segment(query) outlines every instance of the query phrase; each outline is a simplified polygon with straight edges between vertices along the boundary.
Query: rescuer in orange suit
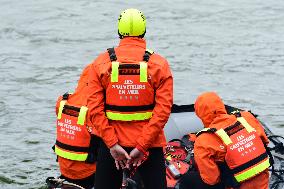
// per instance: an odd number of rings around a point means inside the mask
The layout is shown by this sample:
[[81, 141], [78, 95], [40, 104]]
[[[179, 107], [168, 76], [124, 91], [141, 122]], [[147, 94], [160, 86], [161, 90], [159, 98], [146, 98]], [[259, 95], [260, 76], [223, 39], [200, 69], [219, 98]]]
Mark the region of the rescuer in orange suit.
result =
[[[55, 152], [57, 155], [58, 162], [61, 174], [60, 178], [62, 178], [70, 182], [81, 186], [87, 189], [93, 188], [94, 184], [96, 168], [95, 157], [89, 157], [87, 156], [88, 152], [80, 152], [80, 147], [83, 149], [87, 149], [87, 151], [91, 151], [92, 156], [95, 155], [99, 144], [100, 140], [96, 135], [98, 135], [97, 130], [92, 127], [88, 118], [86, 118], [86, 123], [77, 127], [83, 128], [79, 131], [74, 131], [73, 136], [71, 133], [69, 136], [67, 132], [60, 129], [60, 125], [57, 125], [57, 136], [56, 143], [54, 147]], [[89, 64], [83, 71], [78, 82], [77, 88], [73, 94], [66, 94], [58, 98], [56, 105], [56, 116], [60, 110], [60, 103], [66, 101], [65, 106], [61, 108], [62, 114], [62, 118], [58, 119], [57, 121], [64, 119], [68, 119], [67, 115], [68, 116], [72, 115], [72, 118], [77, 119], [73, 114], [79, 113], [72, 109], [68, 109], [68, 106], [76, 107], [80, 108], [82, 105], [86, 105], [86, 95], [88, 79], [88, 75], [90, 68]], [[72, 124], [73, 128], [75, 125], [73, 122]], [[68, 115], [67, 109], [70, 113]], [[75, 139], [72, 141], [72, 137]], [[79, 158], [83, 156], [83, 159]], [[88, 158], [86, 160], [86, 155]]]
[[[104, 142], [101, 146], [98, 155], [95, 189], [117, 189], [121, 187], [122, 171], [117, 169], [127, 166], [139, 166], [138, 170], [147, 189], [166, 189], [165, 165], [162, 148], [166, 143], [163, 129], [169, 117], [173, 100], [173, 78], [167, 60], [159, 55], [149, 50], [146, 50], [146, 42], [144, 38], [146, 31], [146, 19], [142, 12], [136, 9], [128, 9], [122, 12], [118, 20], [118, 33], [121, 39], [118, 47], [108, 49], [108, 51], [101, 54], [98, 57], [92, 64], [89, 76], [89, 89], [88, 106], [92, 123], [101, 135]], [[146, 161], [141, 164], [141, 160], [149, 153], [149, 155]]]
[[[206, 92], [198, 97], [195, 103], [195, 113], [203, 122], [205, 129], [197, 134], [194, 147], [194, 156], [202, 180], [210, 189], [222, 182], [227, 188], [250, 189], [268, 189], [269, 181], [269, 175], [268, 171], [269, 163], [269, 159], [264, 144], [267, 145], [269, 141], [260, 122], [250, 113], [245, 111], [239, 112], [233, 115], [227, 114], [224, 104], [218, 95], [213, 92]], [[226, 181], [230, 176], [232, 178]], [[223, 165], [225, 161], [227, 165]], [[223, 173], [225, 177], [221, 177]], [[198, 186], [195, 188], [203, 188]], [[221, 164], [223, 168], [220, 167]]]

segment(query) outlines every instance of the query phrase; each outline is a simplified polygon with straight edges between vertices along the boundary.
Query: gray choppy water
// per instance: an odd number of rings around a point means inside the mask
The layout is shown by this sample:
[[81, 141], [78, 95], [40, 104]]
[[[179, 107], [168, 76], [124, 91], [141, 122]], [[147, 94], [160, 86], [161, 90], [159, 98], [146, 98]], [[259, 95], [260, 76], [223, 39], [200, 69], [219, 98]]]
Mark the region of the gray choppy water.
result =
[[59, 1], [45, 0], [40, 1], [32, 0], [21, 1], [11, 0], [0, 0], [0, 104], [1, 108], [0, 115], [0, 160], [0, 187], [8, 189], [21, 188], [42, 188], [46, 177], [58, 174], [55, 157], [51, 150], [55, 136], [55, 119], [54, 106], [57, 96], [73, 89], [83, 67], [89, 63], [102, 51], [118, 43], [116, 23], [120, 11], [126, 8], [133, 7], [140, 9], [144, 12], [148, 20], [147, 38], [149, 47], [155, 50], [168, 59], [172, 68], [175, 81], [175, 103], [182, 104], [193, 103], [198, 94], [205, 91], [212, 90], [217, 91], [223, 98], [226, 103], [241, 108], [250, 109], [254, 112], [277, 133], [284, 134], [284, 102], [283, 98], [284, 88], [284, 2], [280, 0], [267, 1], [257, 0], [241, 0], [237, 1], [229, 0], [214, 0], [140, 1], [136, 0], [129, 2], [117, 1], [63, 0]]

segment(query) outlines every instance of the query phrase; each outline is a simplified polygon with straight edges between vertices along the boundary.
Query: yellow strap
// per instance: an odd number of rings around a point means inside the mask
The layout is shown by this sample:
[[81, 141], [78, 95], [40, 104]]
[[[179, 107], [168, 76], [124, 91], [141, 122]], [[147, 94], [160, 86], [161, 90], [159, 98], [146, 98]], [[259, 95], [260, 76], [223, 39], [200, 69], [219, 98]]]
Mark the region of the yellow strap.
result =
[[76, 161], [85, 161], [87, 159], [88, 153], [74, 153], [66, 151], [65, 151], [61, 149], [56, 146], [55, 147], [55, 152], [58, 156], [68, 159]]
[[140, 62], [140, 82], [147, 82], [147, 63], [145, 62]]
[[232, 141], [225, 131], [222, 129], [220, 129], [215, 132], [222, 140], [226, 145], [228, 145], [232, 143]]
[[60, 100], [60, 104], [57, 117], [59, 119], [61, 119], [62, 115], [62, 112], [65, 105], [67, 101], [66, 100], [62, 100], [61, 102]]
[[253, 131], [255, 131], [255, 129], [249, 125], [249, 123], [242, 117], [238, 117], [237, 119], [246, 129], [249, 133]]
[[111, 78], [111, 82], [118, 82], [118, 78], [119, 72], [118, 68], [119, 66], [119, 62], [112, 62], [112, 69]]
[[80, 111], [78, 117], [77, 124], [80, 125], [84, 125], [86, 116], [88, 109], [86, 106], [82, 106], [80, 109]]
[[118, 113], [110, 112], [106, 112], [106, 115], [108, 119], [112, 120], [129, 121], [137, 121], [150, 119], [152, 116], [152, 112], [135, 113], [127, 114]]
[[254, 176], [258, 174], [266, 169], [270, 166], [269, 159], [267, 158], [268, 159], [263, 162], [253, 167], [248, 170], [237, 175], [235, 177], [238, 182], [241, 182], [253, 177]]

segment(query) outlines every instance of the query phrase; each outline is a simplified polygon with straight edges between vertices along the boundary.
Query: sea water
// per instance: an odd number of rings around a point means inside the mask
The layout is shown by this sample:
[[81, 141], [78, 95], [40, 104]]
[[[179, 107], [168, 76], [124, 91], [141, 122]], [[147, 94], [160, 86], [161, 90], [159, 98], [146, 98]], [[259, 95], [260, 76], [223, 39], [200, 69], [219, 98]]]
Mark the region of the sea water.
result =
[[47, 176], [55, 176], [59, 174], [55, 156], [51, 148], [55, 139], [55, 103], [57, 96], [73, 90], [83, 68], [94, 60], [98, 54], [110, 47], [116, 46], [119, 41], [117, 33], [117, 19], [121, 10], [133, 7], [143, 11], [147, 19], [147, 47], [167, 58], [172, 70], [174, 78], [174, 102], [178, 104], [192, 104], [200, 93], [207, 91], [216, 91], [223, 99], [226, 104], [246, 109], [251, 110], [277, 134], [284, 135], [284, 32], [284, 0], [269, 1], [257, 0], [217, 0], [193, 0], [121, 1], [62, 0], [58, 1], [46, 0], [27, 0], [23, 1], [15, 0], [0, 0], [0, 153], [0, 188], [10, 189], [21, 188], [42, 188]]

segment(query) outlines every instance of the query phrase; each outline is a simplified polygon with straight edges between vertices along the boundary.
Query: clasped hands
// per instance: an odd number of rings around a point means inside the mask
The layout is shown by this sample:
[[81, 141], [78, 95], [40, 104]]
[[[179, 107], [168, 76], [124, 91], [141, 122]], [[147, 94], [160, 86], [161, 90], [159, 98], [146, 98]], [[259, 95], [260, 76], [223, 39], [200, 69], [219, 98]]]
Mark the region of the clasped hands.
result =
[[128, 154], [119, 144], [115, 144], [114, 146], [110, 148], [110, 152], [115, 161], [116, 167], [119, 171], [120, 168], [124, 169], [125, 168], [129, 168], [133, 166], [134, 167], [138, 166], [143, 162], [145, 155], [140, 151], [136, 148], [135, 148]]

